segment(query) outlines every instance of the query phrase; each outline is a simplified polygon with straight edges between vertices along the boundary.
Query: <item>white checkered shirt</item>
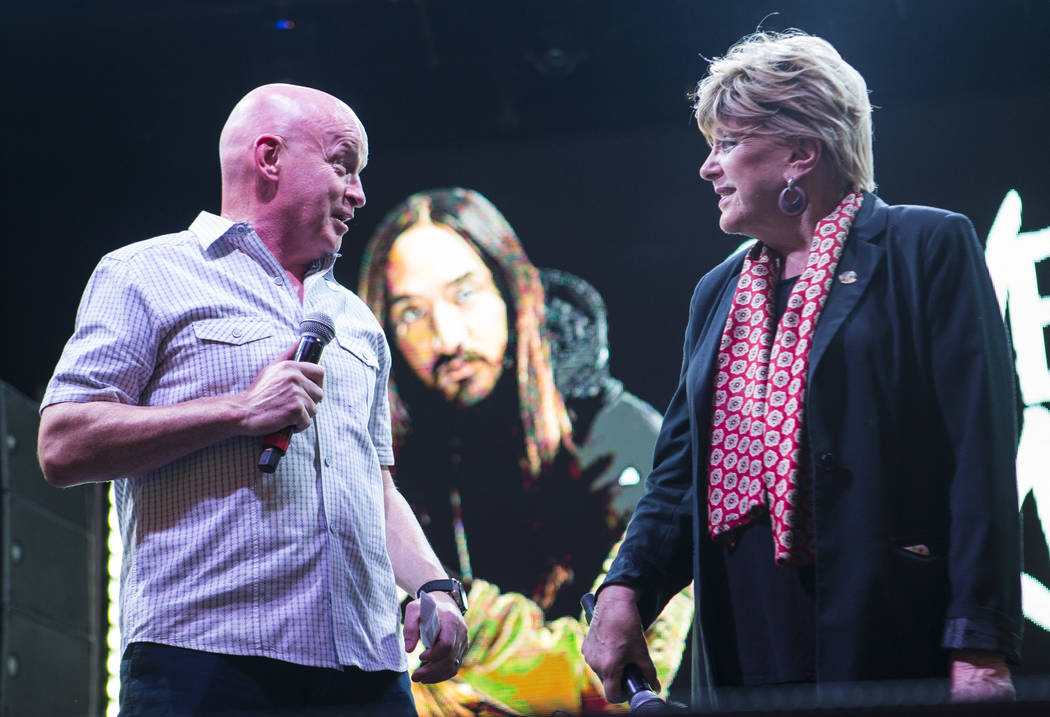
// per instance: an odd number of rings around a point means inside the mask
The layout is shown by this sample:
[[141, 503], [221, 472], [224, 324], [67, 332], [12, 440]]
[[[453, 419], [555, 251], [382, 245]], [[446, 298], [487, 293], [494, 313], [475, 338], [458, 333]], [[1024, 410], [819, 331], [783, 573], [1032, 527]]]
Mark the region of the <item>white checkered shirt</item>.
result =
[[154, 471], [116, 480], [116, 503], [123, 542], [120, 609], [123, 642], [148, 641], [225, 654], [256, 655], [312, 666], [354, 665], [366, 670], [404, 670], [406, 665], [393, 572], [386, 549], [384, 499], [380, 465], [393, 465], [387, 392], [390, 352], [380, 325], [361, 300], [331, 277], [332, 256], [306, 278], [303, 304], [280, 265], [248, 224], [239, 224], [202, 212], [187, 231], [129, 245], [105, 256], [90, 279], [79, 307], [74, 334], [65, 348], [42, 403], [112, 401], [134, 405], [165, 405], [247, 389], [263, 367], [296, 341], [303, 314], [320, 309], [335, 319], [336, 339], [323, 351], [324, 399], [310, 429], [294, 435], [275, 475], [259, 472], [260, 438], [241, 437], [217, 443]]

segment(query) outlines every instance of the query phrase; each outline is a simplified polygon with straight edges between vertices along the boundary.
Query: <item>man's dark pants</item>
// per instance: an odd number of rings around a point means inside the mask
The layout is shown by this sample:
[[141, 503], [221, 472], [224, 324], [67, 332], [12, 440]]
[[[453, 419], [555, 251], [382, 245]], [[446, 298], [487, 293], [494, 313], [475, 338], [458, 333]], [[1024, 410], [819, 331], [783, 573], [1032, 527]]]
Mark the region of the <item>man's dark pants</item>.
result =
[[151, 643], [129, 644], [121, 662], [121, 717], [176, 717], [217, 714], [266, 715], [352, 716], [389, 715], [415, 717], [416, 713], [407, 673], [389, 671], [367, 672], [356, 668], [334, 669], [304, 666], [262, 657], [222, 655]]

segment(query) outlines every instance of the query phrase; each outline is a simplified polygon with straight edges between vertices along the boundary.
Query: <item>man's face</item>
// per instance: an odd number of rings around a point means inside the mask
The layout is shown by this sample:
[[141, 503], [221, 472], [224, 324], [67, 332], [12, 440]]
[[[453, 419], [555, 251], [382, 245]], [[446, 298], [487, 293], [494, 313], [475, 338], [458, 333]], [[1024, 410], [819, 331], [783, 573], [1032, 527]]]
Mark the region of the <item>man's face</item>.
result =
[[491, 272], [471, 245], [446, 227], [429, 223], [417, 223], [399, 236], [392, 245], [386, 270], [390, 318], [398, 348], [411, 368], [426, 386], [436, 389], [449, 401], [461, 406], [473, 405], [487, 397], [500, 377], [507, 343], [507, 307], [494, 282]]
[[287, 139], [282, 151], [279, 195], [286, 235], [295, 237], [294, 246], [307, 262], [338, 251], [342, 240], [355, 211], [366, 203], [360, 175], [367, 161], [367, 140], [363, 127], [351, 111], [343, 105], [333, 104], [331, 111], [323, 113], [294, 136]]

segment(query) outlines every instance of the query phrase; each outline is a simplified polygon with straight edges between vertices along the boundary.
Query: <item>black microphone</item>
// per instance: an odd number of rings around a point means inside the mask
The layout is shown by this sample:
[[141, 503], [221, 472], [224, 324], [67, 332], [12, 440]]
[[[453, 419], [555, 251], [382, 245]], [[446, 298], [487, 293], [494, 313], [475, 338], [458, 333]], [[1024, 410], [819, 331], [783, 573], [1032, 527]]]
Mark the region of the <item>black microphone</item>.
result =
[[[317, 364], [325, 346], [333, 339], [335, 334], [333, 321], [327, 314], [320, 312], [312, 312], [305, 316], [300, 325], [298, 345], [293, 360]], [[287, 450], [293, 430], [291, 425], [282, 430], [268, 435], [262, 439], [263, 449], [257, 467], [264, 473], [274, 473], [281, 458]]]
[[[622, 687], [628, 698], [631, 713], [651, 713], [666, 712], [671, 708], [654, 691], [637, 666], [632, 663], [624, 665], [622, 681]], [[596, 600], [592, 593], [587, 593], [581, 599], [581, 605], [584, 610], [586, 619], [589, 625], [593, 616]]]

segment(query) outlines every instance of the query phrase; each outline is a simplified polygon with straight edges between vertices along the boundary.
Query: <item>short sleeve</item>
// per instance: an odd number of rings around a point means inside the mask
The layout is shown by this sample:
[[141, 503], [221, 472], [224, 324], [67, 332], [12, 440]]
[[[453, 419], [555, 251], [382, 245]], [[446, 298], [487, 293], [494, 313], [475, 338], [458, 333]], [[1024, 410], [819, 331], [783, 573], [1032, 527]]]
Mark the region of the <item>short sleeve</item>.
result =
[[144, 389], [152, 375], [157, 351], [157, 341], [151, 309], [143, 287], [139, 286], [134, 279], [133, 266], [127, 261], [108, 256], [102, 259], [89, 280], [79, 306], [73, 335], [66, 344], [44, 396], [42, 407], [61, 402], [111, 401], [127, 404], [137, 404]]

